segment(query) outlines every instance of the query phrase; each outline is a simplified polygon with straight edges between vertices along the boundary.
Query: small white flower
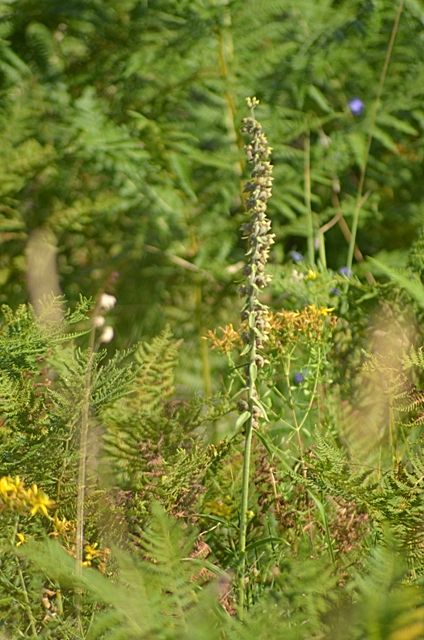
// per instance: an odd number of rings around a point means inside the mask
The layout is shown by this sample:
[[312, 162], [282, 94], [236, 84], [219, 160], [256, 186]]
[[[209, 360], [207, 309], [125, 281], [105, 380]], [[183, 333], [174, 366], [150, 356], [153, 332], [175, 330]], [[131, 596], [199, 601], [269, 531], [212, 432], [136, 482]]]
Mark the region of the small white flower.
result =
[[99, 315], [100, 316], [95, 316], [93, 319], [93, 326], [97, 328], [103, 327], [105, 323], [105, 319], [104, 317]]
[[103, 330], [101, 335], [100, 336], [100, 342], [103, 343], [110, 343], [112, 340], [114, 336], [114, 331], [112, 327], [110, 326], [106, 326]]
[[117, 300], [115, 296], [105, 293], [103, 293], [100, 298], [100, 308], [105, 311], [109, 311], [114, 308], [115, 305]]
[[300, 272], [296, 269], [293, 269], [291, 273], [291, 278], [296, 282], [298, 282], [304, 279], [304, 274]]
[[328, 148], [331, 144], [332, 141], [330, 137], [326, 135], [324, 131], [321, 130], [319, 133], [319, 141], [321, 145], [325, 148]]

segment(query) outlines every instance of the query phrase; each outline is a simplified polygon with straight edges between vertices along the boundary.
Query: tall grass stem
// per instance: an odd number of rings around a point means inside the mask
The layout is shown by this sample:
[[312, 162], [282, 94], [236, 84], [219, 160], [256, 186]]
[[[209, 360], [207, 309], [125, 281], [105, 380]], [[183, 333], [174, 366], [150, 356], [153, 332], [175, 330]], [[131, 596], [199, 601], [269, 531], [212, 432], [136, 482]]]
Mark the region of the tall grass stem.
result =
[[353, 259], [355, 250], [356, 240], [360, 213], [362, 208], [364, 187], [367, 169], [377, 116], [380, 108], [381, 98], [386, 80], [396, 38], [402, 13], [404, 8], [405, 0], [400, 0], [394, 19], [392, 29], [387, 48], [384, 62], [377, 89], [377, 91], [372, 110], [369, 126], [369, 134], [367, 140], [364, 157], [360, 173], [353, 216], [351, 235], [349, 244], [346, 264], [349, 270], [352, 268]]

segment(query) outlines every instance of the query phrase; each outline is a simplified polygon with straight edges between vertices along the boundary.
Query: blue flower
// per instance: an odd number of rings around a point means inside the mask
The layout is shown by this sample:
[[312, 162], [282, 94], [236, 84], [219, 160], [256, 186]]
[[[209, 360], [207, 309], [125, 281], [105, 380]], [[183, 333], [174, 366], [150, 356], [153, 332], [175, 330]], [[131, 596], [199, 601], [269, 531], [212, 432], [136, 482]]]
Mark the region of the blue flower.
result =
[[330, 296], [335, 297], [337, 297], [341, 295], [341, 292], [339, 288], [337, 287], [333, 287], [330, 291]]
[[303, 261], [303, 256], [300, 252], [293, 250], [289, 252], [289, 255], [293, 262], [298, 263]]
[[294, 384], [299, 385], [303, 382], [304, 382], [305, 378], [303, 374], [300, 372], [296, 372], [293, 377]]
[[355, 97], [350, 100], [349, 99], [348, 105], [351, 112], [353, 116], [358, 116], [362, 115], [365, 109], [365, 106], [362, 100], [358, 97]]
[[339, 274], [348, 278], [350, 278], [352, 275], [352, 271], [349, 267], [345, 266], [342, 266], [338, 271]]

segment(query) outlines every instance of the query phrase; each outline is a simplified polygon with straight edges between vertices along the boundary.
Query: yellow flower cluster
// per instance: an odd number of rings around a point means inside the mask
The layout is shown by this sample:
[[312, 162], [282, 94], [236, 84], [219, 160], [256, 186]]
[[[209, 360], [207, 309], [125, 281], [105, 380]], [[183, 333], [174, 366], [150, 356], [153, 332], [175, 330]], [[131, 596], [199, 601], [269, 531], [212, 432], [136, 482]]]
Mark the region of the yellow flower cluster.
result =
[[218, 331], [208, 331], [206, 338], [210, 341], [212, 348], [216, 349], [222, 352], [228, 353], [233, 350], [237, 346], [242, 346], [242, 341], [240, 333], [234, 329], [233, 325], [231, 323], [218, 329]]
[[32, 517], [38, 513], [50, 519], [48, 510], [54, 506], [54, 502], [34, 483], [30, 488], [26, 488], [23, 482], [19, 476], [14, 477], [4, 476], [0, 478], [0, 512], [6, 509], [19, 513], [29, 513]]
[[105, 573], [107, 565], [108, 560], [111, 552], [108, 547], [103, 548], [99, 548], [98, 542], [93, 544], [86, 544], [84, 547], [84, 559], [82, 565], [88, 567], [95, 566], [101, 573]]
[[53, 531], [49, 532], [49, 536], [55, 538], [61, 537], [67, 542], [75, 537], [75, 533], [76, 525], [75, 521], [68, 520], [64, 517], [60, 518], [56, 513], [52, 520], [53, 527]]
[[[64, 517], [60, 518], [56, 513], [52, 520], [53, 529], [49, 534], [50, 537], [59, 539], [62, 545], [72, 557], [75, 557], [75, 544], [76, 522], [73, 520], [68, 520]], [[103, 573], [106, 572], [107, 565], [111, 551], [108, 547], [103, 548], [99, 548], [99, 544], [96, 542], [92, 544], [88, 543], [84, 545], [84, 556], [82, 566], [87, 567], [93, 566]]]
[[230, 519], [234, 512], [234, 508], [231, 504], [231, 500], [229, 496], [225, 496], [224, 500], [220, 498], [208, 501], [205, 505], [207, 512], [215, 516], [221, 517], [226, 520]]
[[324, 307], [319, 307], [314, 304], [312, 304], [299, 311], [284, 311], [273, 314], [270, 320], [276, 342], [281, 342], [281, 340], [296, 341], [300, 339], [305, 339], [309, 341], [316, 341], [320, 339], [326, 327], [334, 327], [337, 321], [336, 317], [331, 314], [334, 308]]
[[318, 272], [311, 269], [309, 269], [305, 276], [305, 280], [308, 281], [313, 281], [317, 279], [319, 275], [319, 273]]
[[[60, 538], [62, 543], [71, 555], [74, 555], [74, 539], [76, 525], [74, 521], [61, 518], [56, 513], [53, 518], [48, 511], [54, 507], [54, 502], [35, 484], [27, 488], [20, 477], [1, 476], [0, 481], [0, 513], [6, 509], [18, 514], [34, 516], [39, 513], [51, 522], [52, 530], [49, 534], [49, 537]], [[110, 548], [99, 548], [98, 543], [85, 544], [83, 566], [93, 566], [105, 573], [110, 553]], [[26, 543], [28, 539], [26, 533], [19, 530], [16, 534], [16, 546], [18, 547]]]
[[[337, 319], [332, 313], [335, 307], [325, 307], [312, 304], [298, 311], [267, 312], [266, 320], [269, 325], [269, 347], [274, 348], [287, 341], [296, 341], [303, 339], [317, 341], [321, 338], [326, 327], [330, 328], [335, 326]], [[225, 353], [230, 353], [233, 349], [242, 347], [242, 334], [247, 331], [247, 323], [242, 323], [238, 332], [231, 323], [214, 331], [209, 331], [206, 337], [213, 348]]]

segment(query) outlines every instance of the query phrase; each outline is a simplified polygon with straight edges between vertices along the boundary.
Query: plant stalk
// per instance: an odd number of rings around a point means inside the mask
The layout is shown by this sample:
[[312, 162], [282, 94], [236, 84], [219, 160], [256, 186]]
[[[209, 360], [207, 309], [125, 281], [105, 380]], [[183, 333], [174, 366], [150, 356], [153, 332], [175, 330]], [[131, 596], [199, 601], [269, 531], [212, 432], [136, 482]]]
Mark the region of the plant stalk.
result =
[[389, 66], [393, 51], [395, 40], [398, 32], [400, 20], [404, 7], [405, 0], [400, 0], [399, 2], [387, 48], [384, 62], [377, 89], [377, 91], [370, 120], [369, 131], [364, 158], [361, 169], [359, 178], [352, 224], [351, 235], [348, 250], [347, 261], [346, 266], [351, 270], [355, 250], [357, 233], [360, 213], [363, 202], [363, 194], [366, 175], [369, 158], [374, 135], [373, 131], [375, 126], [380, 106], [382, 94], [387, 76]]
[[245, 186], [244, 191], [247, 195], [245, 202], [250, 221], [242, 226], [243, 237], [247, 239], [248, 248], [246, 253], [247, 259], [244, 272], [247, 277], [247, 284], [241, 287], [241, 291], [246, 297], [241, 317], [245, 327], [242, 338], [245, 345], [242, 355], [248, 355], [248, 362], [245, 368], [244, 384], [245, 398], [242, 402], [241, 411], [246, 414], [242, 479], [241, 501], [240, 505], [239, 562], [238, 584], [239, 588], [239, 617], [243, 617], [246, 604], [246, 550], [248, 519], [249, 491], [251, 459], [253, 435], [265, 413], [261, 406], [257, 385], [258, 372], [265, 364], [266, 360], [261, 353], [269, 331], [268, 308], [259, 301], [259, 291], [269, 284], [270, 277], [264, 272], [269, 255], [270, 248], [274, 241], [274, 234], [270, 233], [271, 223], [266, 216], [267, 201], [271, 197], [272, 187], [272, 166], [270, 160], [271, 150], [261, 125], [254, 117], [254, 108], [258, 103], [257, 98], [249, 98], [247, 102], [251, 110], [251, 116], [243, 121], [243, 131], [249, 135], [250, 140], [246, 147], [247, 158], [252, 167], [251, 177]]

